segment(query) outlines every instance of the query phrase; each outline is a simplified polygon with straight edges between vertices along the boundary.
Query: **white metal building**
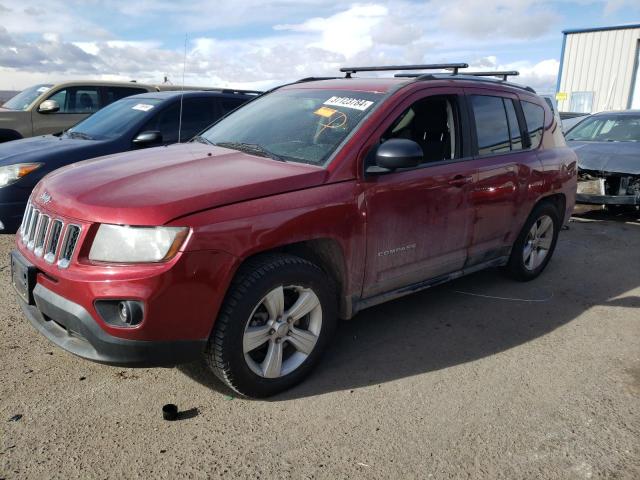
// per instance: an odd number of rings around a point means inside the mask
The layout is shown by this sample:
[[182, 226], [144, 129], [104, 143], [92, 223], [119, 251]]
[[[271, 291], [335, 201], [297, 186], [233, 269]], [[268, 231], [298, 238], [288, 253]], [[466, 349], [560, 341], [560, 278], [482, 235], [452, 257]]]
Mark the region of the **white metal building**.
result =
[[556, 96], [559, 111], [592, 113], [609, 110], [640, 109], [640, 82], [638, 65], [640, 61], [640, 24], [572, 30], [563, 31], [564, 34]]

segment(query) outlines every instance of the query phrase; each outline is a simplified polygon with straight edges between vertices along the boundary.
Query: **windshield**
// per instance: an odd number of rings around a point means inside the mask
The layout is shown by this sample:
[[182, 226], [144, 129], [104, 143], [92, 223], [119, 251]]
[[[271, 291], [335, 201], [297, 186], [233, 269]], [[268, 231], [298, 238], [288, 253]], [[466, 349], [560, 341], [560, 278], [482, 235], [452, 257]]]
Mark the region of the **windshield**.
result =
[[15, 110], [26, 111], [38, 97], [49, 90], [52, 86], [52, 84], [40, 84], [28, 88], [22, 91], [2, 105], [5, 108]]
[[140, 119], [147, 117], [147, 113], [153, 110], [157, 104], [161, 102], [161, 99], [139, 98], [133, 98], [129, 97], [115, 102], [98, 111], [86, 119], [82, 121], [66, 132], [68, 136], [80, 138], [102, 140], [115, 138], [121, 135]]
[[566, 139], [576, 141], [619, 142], [640, 142], [640, 115], [599, 115], [586, 119], [577, 125], [567, 133]]
[[364, 92], [303, 89], [297, 90], [280, 90], [257, 99], [240, 108], [203, 133], [198, 139], [229, 148], [288, 161], [324, 165], [330, 156], [346, 137], [383, 97], [383, 94]]

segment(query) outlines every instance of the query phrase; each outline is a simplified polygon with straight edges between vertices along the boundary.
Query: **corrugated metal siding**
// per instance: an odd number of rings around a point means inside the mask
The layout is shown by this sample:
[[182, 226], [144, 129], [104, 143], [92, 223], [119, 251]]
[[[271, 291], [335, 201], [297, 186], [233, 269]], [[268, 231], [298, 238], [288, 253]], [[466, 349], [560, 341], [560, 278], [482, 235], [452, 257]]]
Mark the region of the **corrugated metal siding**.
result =
[[640, 28], [576, 33], [567, 33], [563, 64], [561, 68], [561, 80], [559, 92], [566, 92], [569, 98], [558, 102], [559, 111], [570, 111], [572, 92], [593, 92], [593, 112], [608, 110], [620, 110], [628, 107], [633, 79], [634, 67], [640, 34]]

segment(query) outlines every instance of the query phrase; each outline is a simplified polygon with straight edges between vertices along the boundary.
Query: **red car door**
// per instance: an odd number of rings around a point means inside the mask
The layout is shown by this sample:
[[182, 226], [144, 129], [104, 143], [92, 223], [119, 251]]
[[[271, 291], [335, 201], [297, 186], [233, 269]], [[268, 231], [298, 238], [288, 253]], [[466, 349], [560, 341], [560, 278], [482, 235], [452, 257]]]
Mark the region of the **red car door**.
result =
[[[468, 199], [476, 169], [465, 155], [467, 142], [461, 141], [467, 119], [463, 104], [462, 90], [453, 88], [431, 88], [413, 94], [398, 106], [374, 135], [375, 144], [393, 137], [419, 139], [423, 144], [423, 151], [430, 152], [431, 157], [417, 168], [376, 175], [365, 175], [361, 183], [366, 204], [366, 262], [364, 275], [363, 298], [369, 297], [461, 269], [465, 263], [473, 212]], [[437, 117], [418, 122], [417, 120], [431, 113]], [[444, 126], [443, 107], [447, 110], [447, 126]], [[444, 153], [442, 141], [450, 143]], [[413, 109], [413, 122], [406, 121]], [[443, 99], [448, 106], [442, 106]]]
[[467, 88], [466, 92], [476, 148], [473, 163], [477, 172], [477, 179], [469, 193], [469, 203], [473, 213], [473, 217], [467, 263], [470, 266], [509, 254], [510, 247], [517, 235], [519, 208], [526, 199], [528, 182], [531, 175], [531, 163], [538, 164], [535, 152], [524, 148], [526, 141], [520, 126], [521, 116], [517, 97], [503, 91], [499, 92], [481, 88]]

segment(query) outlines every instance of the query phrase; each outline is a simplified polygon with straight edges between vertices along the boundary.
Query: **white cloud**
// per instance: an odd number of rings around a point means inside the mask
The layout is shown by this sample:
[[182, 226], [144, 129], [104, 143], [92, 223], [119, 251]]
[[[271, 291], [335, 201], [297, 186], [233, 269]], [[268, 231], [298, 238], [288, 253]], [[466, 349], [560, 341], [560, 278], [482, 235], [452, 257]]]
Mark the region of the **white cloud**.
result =
[[[268, 5], [258, 0], [230, 1], [193, 0], [187, 4], [170, 0], [48, 0], [46, 33], [42, 33], [42, 12], [36, 0], [0, 0], [0, 88], [9, 88], [20, 81], [63, 79], [71, 77], [107, 78], [159, 82], [166, 74], [176, 84], [182, 79], [183, 50], [181, 45], [169, 49], [161, 40], [169, 24], [174, 30], [203, 31], [190, 35], [186, 65], [186, 83], [196, 85], [263, 88], [306, 76], [336, 75], [339, 67], [348, 64], [430, 63], [484, 58], [478, 68], [502, 68], [506, 63], [502, 52], [519, 48], [544, 35], [554, 25], [548, 6], [529, 0], [431, 0], [416, 3], [410, 0], [378, 0], [367, 3], [346, 4], [319, 0], [271, 0]], [[110, 23], [129, 27], [141, 26], [134, 41], [120, 38], [92, 21], [80, 12], [88, 7], [107, 9]], [[545, 62], [518, 62], [524, 73], [521, 78], [548, 89], [554, 84], [552, 59]], [[224, 33], [215, 34], [217, 28], [228, 28], [244, 24], [243, 34], [231, 39]]]
[[328, 17], [320, 17], [312, 18], [300, 24], [295, 25], [276, 25], [274, 30], [285, 30], [313, 34], [313, 37], [319, 39], [309, 44], [309, 46], [350, 57], [374, 46], [372, 35], [375, 27], [379, 26], [388, 14], [387, 7], [375, 4], [366, 4], [364, 5], [355, 5], [348, 9]]

